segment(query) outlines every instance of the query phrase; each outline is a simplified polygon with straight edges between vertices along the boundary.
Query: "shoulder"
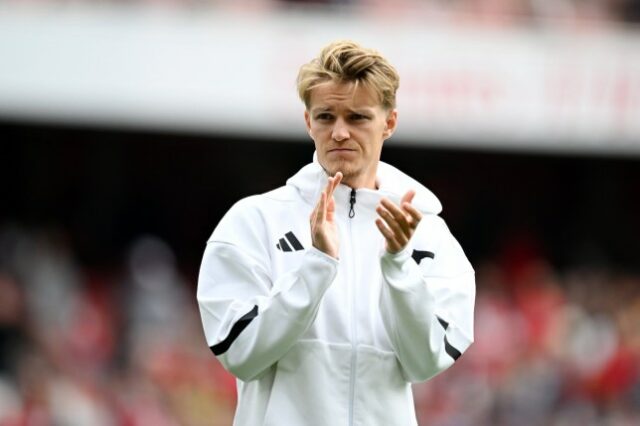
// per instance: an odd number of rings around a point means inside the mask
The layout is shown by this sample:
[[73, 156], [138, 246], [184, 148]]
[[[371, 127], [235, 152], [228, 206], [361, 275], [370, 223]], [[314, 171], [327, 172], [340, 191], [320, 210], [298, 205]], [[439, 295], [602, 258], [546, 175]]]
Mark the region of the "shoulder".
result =
[[443, 239], [450, 235], [449, 230], [444, 220], [439, 215], [430, 213], [425, 213], [422, 218], [416, 231], [416, 236], [418, 240], [427, 239], [433, 243], [431, 244], [439, 244]]
[[273, 209], [277, 209], [285, 204], [289, 204], [303, 201], [293, 186], [282, 186], [272, 190], [261, 194], [257, 194], [245, 197], [236, 202], [229, 210], [228, 214], [237, 215], [249, 215], [267, 212]]
[[[306, 218], [306, 209], [304, 203], [297, 193], [294, 188], [283, 186], [262, 194], [253, 195], [240, 199], [230, 208], [217, 225], [210, 239], [224, 240], [233, 239], [232, 236], [253, 235], [262, 235], [264, 231], [275, 223], [291, 220], [291, 215]], [[305, 214], [301, 215], [303, 209]]]
[[438, 215], [432, 214], [426, 214], [423, 217], [416, 231], [416, 239], [414, 245], [414, 249], [419, 251], [421, 250], [428, 254], [434, 261], [434, 269], [430, 269], [431, 273], [440, 273], [444, 270], [449, 272], [454, 271], [462, 272], [473, 271], [473, 269], [458, 241], [451, 232], [444, 219]]
[[412, 202], [415, 207], [425, 214], [431, 214], [438, 215], [442, 210], [442, 206], [435, 194], [421, 183], [393, 166], [381, 161], [378, 166], [378, 175], [381, 185], [381, 189], [395, 194], [400, 197], [410, 190], [414, 190], [416, 194]]
[[262, 197], [269, 202], [276, 203], [285, 203], [298, 202], [303, 201], [298, 192], [293, 186], [289, 185], [285, 185], [260, 195]]

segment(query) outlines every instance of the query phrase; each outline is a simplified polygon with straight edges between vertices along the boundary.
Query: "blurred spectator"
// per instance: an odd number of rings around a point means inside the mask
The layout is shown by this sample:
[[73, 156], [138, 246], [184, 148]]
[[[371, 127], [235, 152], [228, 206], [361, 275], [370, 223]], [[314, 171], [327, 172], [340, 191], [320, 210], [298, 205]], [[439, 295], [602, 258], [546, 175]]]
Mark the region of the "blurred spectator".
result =
[[[147, 7], [194, 8], [198, 10], [205, 8], [233, 10], [248, 14], [265, 13], [283, 8], [306, 9], [311, 13], [321, 12], [323, 7], [340, 13], [351, 10], [355, 13], [365, 12], [393, 18], [405, 16], [414, 18], [418, 16], [456, 22], [469, 21], [481, 24], [502, 25], [524, 25], [528, 22], [545, 22], [555, 25], [597, 25], [612, 22], [637, 24], [640, 20], [640, 0], [402, 0], [391, 2], [380, 0], [192, 0], [188, 1], [170, 0], [130, 0], [126, 1], [110, 0], [105, 3], [120, 4], [142, 4]], [[33, 4], [43, 6], [51, 4], [75, 7], [90, 4], [104, 5], [105, 2], [90, 0], [67, 2], [59, 0], [38, 0]], [[14, 0], [5, 3], [21, 3]]]
[[[204, 343], [193, 295], [193, 285], [180, 276], [176, 258], [168, 244], [154, 236], [145, 236], [133, 242], [123, 269], [99, 273], [80, 268], [62, 232], [44, 232], [5, 227], [0, 235], [0, 426], [61, 424], [70, 425], [229, 425], [235, 400], [235, 380], [220, 367]], [[528, 425], [635, 425], [640, 414], [640, 277], [607, 270], [601, 266], [583, 266], [557, 272], [545, 259], [537, 245], [528, 238], [513, 238], [503, 255], [476, 265], [478, 287], [475, 343], [455, 368], [425, 384], [413, 387], [420, 424], [461, 426]]]
[[55, 232], [37, 232], [8, 227], [0, 231], [0, 397], [0, 425], [9, 426], [62, 424], [67, 425], [229, 425], [235, 401], [235, 386], [232, 378], [222, 371], [204, 343], [194, 299], [189, 295], [189, 287], [179, 275], [172, 251], [164, 242], [154, 237], [145, 237], [134, 243], [130, 253], [126, 276], [119, 276], [117, 272], [100, 275], [79, 268], [62, 234]]
[[620, 20], [631, 23], [640, 23], [640, 0], [610, 0], [610, 3], [613, 3], [617, 13], [617, 16]]

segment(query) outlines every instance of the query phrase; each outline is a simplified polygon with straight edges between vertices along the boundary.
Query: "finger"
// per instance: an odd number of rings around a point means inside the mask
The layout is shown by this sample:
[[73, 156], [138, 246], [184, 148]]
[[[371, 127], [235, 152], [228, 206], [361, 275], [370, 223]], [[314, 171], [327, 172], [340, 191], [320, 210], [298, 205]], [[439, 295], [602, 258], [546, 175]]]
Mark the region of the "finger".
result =
[[403, 210], [407, 213], [408, 213], [411, 218], [411, 224], [413, 228], [417, 227], [422, 218], [422, 214], [416, 207], [411, 204], [405, 202], [402, 206]]
[[389, 243], [395, 244], [395, 235], [392, 230], [387, 227], [384, 222], [381, 218], [376, 218], [375, 222], [379, 230], [387, 241]]
[[416, 193], [414, 190], [409, 190], [402, 198], [400, 204], [401, 205], [403, 205], [405, 203], [411, 203]]
[[320, 207], [321, 200], [321, 196], [317, 202], [310, 214], [309, 218], [310, 220], [311, 228], [313, 229], [317, 220], [318, 211]]
[[325, 191], [330, 190], [333, 184], [333, 177], [329, 176], [327, 179], [327, 183], [324, 189]]
[[334, 178], [332, 177], [328, 177], [327, 179], [327, 183], [324, 189], [323, 188], [323, 192], [331, 197], [333, 184]]
[[312, 230], [315, 225], [317, 212], [317, 205], [312, 211], [310, 214], [309, 218]]
[[338, 183], [339, 185], [343, 178], [343, 173], [338, 171], [334, 176], [334, 179], [335, 183], [334, 187], [337, 187]]
[[381, 204], [385, 209], [389, 211], [402, 228], [408, 233], [411, 227], [408, 215], [403, 212], [396, 204], [385, 198], [381, 198]]
[[333, 197], [331, 197], [326, 200], [327, 201], [326, 210], [325, 208], [326, 214], [325, 219], [329, 222], [333, 222], [334, 220], [335, 206], [335, 201]]
[[337, 172], [332, 179], [331, 184], [330, 191], [328, 195], [331, 197], [333, 196], [333, 193], [335, 189], [340, 183], [342, 179], [343, 176], [341, 172]]
[[379, 215], [394, 234], [394, 239], [399, 243], [403, 245], [407, 243], [411, 233], [410, 229], [405, 229], [397, 222], [392, 214], [381, 206], [378, 206], [376, 210]]
[[325, 191], [323, 191], [320, 198], [316, 214], [316, 223], [317, 225], [321, 225], [324, 221], [325, 218], [326, 204], [327, 195]]
[[411, 220], [409, 221], [413, 227], [417, 227], [418, 222], [422, 219], [422, 215], [411, 203], [417, 193], [413, 190], [409, 190], [402, 198], [400, 204], [402, 210], [410, 216]]
[[404, 212], [402, 211], [400, 207], [388, 199], [383, 197], [381, 200], [380, 204], [386, 209], [399, 221], [406, 221], [406, 216]]
[[385, 239], [387, 246], [387, 251], [393, 253], [399, 251], [399, 244], [396, 242], [394, 233], [385, 225], [382, 219], [378, 218], [374, 221], [377, 227]]
[[332, 177], [330, 182], [327, 188], [327, 194], [329, 199], [332, 199], [334, 191], [337, 185], [337, 181], [336, 177]]

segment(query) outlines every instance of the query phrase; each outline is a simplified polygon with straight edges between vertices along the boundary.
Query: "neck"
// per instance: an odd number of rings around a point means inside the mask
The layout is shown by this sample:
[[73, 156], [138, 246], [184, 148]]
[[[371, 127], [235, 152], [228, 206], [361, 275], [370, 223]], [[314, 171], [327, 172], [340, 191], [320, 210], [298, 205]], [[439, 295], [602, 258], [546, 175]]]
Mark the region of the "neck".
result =
[[342, 183], [352, 188], [357, 190], [362, 188], [376, 190], [377, 186], [375, 174], [372, 176], [363, 176], [343, 177]]

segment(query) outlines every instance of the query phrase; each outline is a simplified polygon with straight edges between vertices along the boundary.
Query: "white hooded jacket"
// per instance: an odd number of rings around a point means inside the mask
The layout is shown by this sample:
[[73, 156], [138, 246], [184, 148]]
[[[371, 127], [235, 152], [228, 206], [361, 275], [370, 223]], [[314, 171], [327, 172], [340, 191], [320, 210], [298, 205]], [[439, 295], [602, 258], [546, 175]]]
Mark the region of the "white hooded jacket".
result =
[[[410, 383], [427, 380], [452, 365], [473, 341], [474, 272], [462, 250], [439, 215], [441, 204], [427, 188], [388, 164], [378, 163], [378, 190], [358, 189], [339, 184], [334, 193], [340, 242], [338, 261], [311, 246], [309, 217], [328, 179], [318, 162], [310, 163], [288, 180], [285, 186], [264, 194], [248, 197], [235, 204], [216, 227], [206, 247], [199, 277], [197, 296], [207, 342], [223, 366], [238, 378], [238, 401], [234, 426], [278, 425], [285, 426], [417, 425]], [[397, 203], [408, 189], [417, 190], [413, 203], [424, 215], [407, 248], [391, 255], [385, 251], [385, 241], [375, 225], [375, 207], [383, 195]]]

